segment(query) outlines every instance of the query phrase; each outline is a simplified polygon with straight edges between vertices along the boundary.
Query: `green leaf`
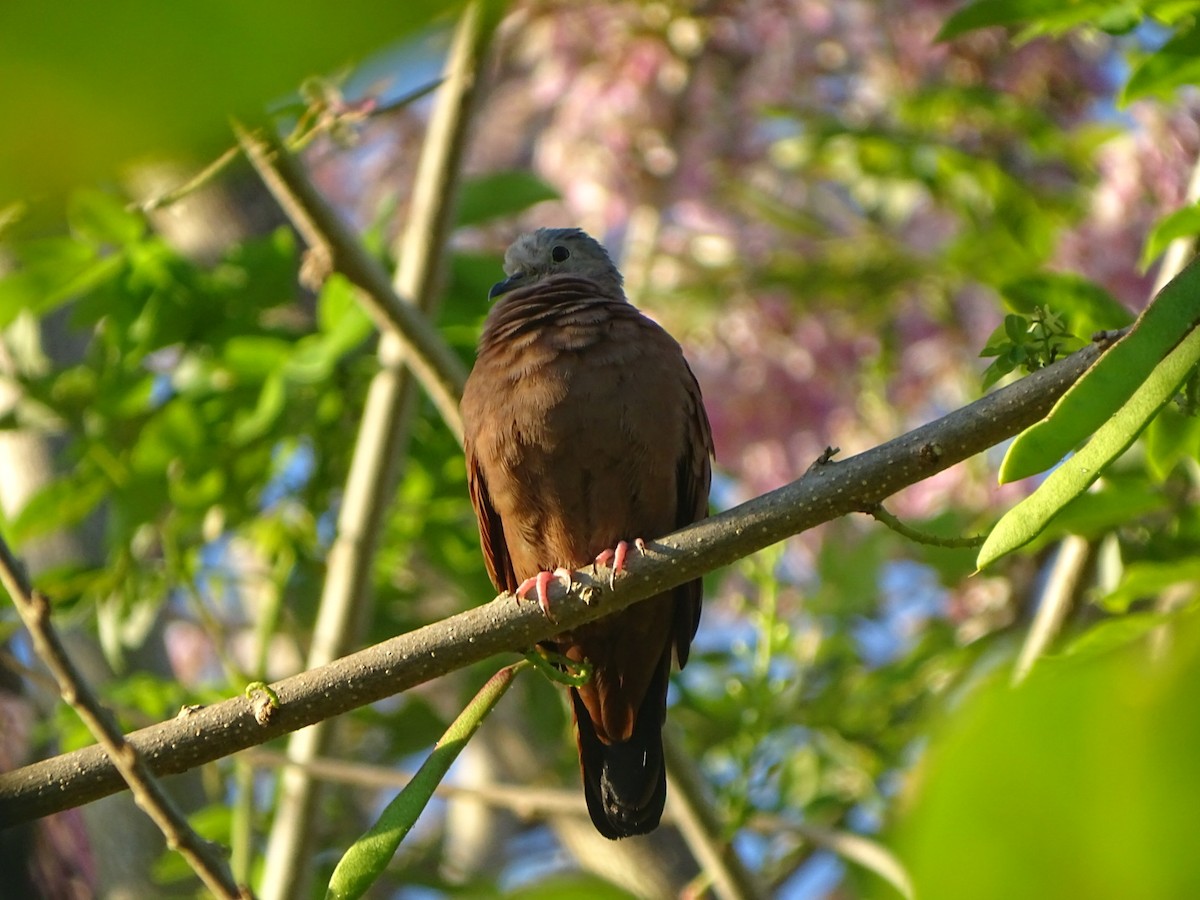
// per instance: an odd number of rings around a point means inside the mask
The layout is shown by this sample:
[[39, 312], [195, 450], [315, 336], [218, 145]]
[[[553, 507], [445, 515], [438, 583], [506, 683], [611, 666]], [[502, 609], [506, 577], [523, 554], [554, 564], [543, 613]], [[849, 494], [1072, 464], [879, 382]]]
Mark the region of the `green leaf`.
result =
[[1200, 417], [1185, 415], [1170, 407], [1161, 413], [1146, 431], [1143, 440], [1147, 466], [1153, 478], [1163, 481], [1178, 463], [1200, 458]]
[[1200, 26], [1193, 22], [1190, 26], [1180, 31], [1159, 50], [1151, 54], [1135, 67], [1121, 95], [1119, 102], [1123, 107], [1140, 98], [1152, 95], [1167, 99], [1175, 88], [1200, 82]]
[[1035, 538], [1063, 507], [1087, 490], [1109, 464], [1129, 447], [1151, 419], [1176, 393], [1180, 386], [1200, 360], [1200, 329], [1194, 329], [1182, 343], [1168, 355], [1129, 399], [1081, 450], [1053, 471], [1035, 492], [1004, 515], [988, 536], [977, 557], [977, 567], [981, 569]]
[[1107, 350], [1095, 364], [1060, 398], [1046, 418], [1032, 426], [1016, 438], [1010, 446], [1000, 468], [1000, 483], [1018, 480], [1049, 468], [1100, 427], [1138, 388], [1167, 350], [1176, 345], [1200, 317], [1200, 259], [1195, 259], [1177, 276], [1163, 288], [1153, 302], [1142, 314], [1127, 335]]
[[122, 203], [110, 194], [94, 189], [81, 189], [72, 193], [68, 203], [67, 212], [68, 224], [76, 235], [97, 245], [109, 244], [123, 246], [138, 241], [145, 232], [145, 222], [141, 215], [127, 210]]
[[1200, 793], [1200, 767], [1195, 766], [1195, 743], [1200, 734], [1200, 711], [1194, 699], [1200, 682], [1200, 655], [1195, 616], [1176, 616], [1168, 652], [1152, 656], [1144, 644], [1127, 645], [1119, 651], [1049, 660], [1015, 691], [1001, 675], [967, 693], [936, 731], [922, 758], [921, 773], [888, 841], [903, 857], [920, 900], [1013, 900], [1021, 897], [1102, 899], [1194, 897], [1200, 884], [1200, 856], [1194, 852], [1195, 799]]
[[[318, 0], [211, 0], [202, 4], [161, 3], [156, 0], [130, 0], [112, 5], [78, 3], [62, 16], [48, 16], [34, 4], [0, 3], [0, 84], [11, 87], [0, 92], [0, 122], [6, 123], [0, 147], [0, 206], [9, 198], [61, 192], [75, 185], [110, 179], [124, 162], [152, 153], [167, 158], [193, 159], [199, 167], [232, 144], [227, 117], [258, 117], [268, 102], [292, 93], [304, 77], [341, 66], [430, 25], [435, 16], [452, 16], [462, 3], [439, 0], [406, 0], [400, 3], [377, 0], [355, 4], [353, 13]], [[181, 62], [186, 61], [187, 91], [180, 91]]]
[[122, 254], [98, 256], [92, 247], [69, 238], [48, 238], [20, 245], [18, 252], [18, 267], [16, 271], [0, 279], [0, 327], [8, 326], [21, 312], [40, 314], [48, 311], [115, 276], [124, 269], [125, 261]]
[[71, 476], [53, 480], [35, 493], [25, 505], [10, 526], [11, 537], [17, 543], [60, 529], [66, 529], [83, 520], [107, 496], [108, 490], [104, 482], [95, 478], [84, 480]]
[[229, 438], [233, 446], [243, 446], [263, 436], [276, 422], [283, 412], [286, 402], [286, 383], [282, 372], [275, 371], [268, 374], [262, 385], [255, 408], [251, 411], [240, 410], [235, 417]]
[[202, 472], [194, 479], [183, 476], [168, 477], [168, 496], [174, 508], [182, 510], [206, 510], [218, 501], [226, 488], [226, 476], [222, 469], [213, 467]]
[[1060, 0], [977, 0], [958, 11], [950, 17], [937, 35], [937, 40], [948, 40], [966, 32], [986, 27], [1028, 25], [1032, 35], [1044, 33], [1055, 34], [1090, 20], [1096, 20], [1099, 27], [1101, 21], [1114, 24], [1125, 24], [1130, 13], [1137, 14], [1137, 5], [1103, 0], [1096, 2], [1064, 2]]
[[427, 804], [453, 762], [490, 711], [509, 688], [517, 672], [528, 664], [520, 662], [501, 669], [488, 681], [451, 725], [409, 783], [387, 806], [375, 824], [350, 847], [336, 866], [327, 890], [326, 900], [348, 900], [362, 896], [381, 874]]
[[336, 273], [325, 281], [318, 302], [318, 326], [324, 339], [323, 343], [332, 363], [361, 345], [375, 330], [372, 320], [358, 301], [355, 288], [342, 276]]
[[1136, 642], [1144, 639], [1151, 630], [1170, 623], [1170, 616], [1163, 613], [1146, 612], [1116, 616], [1100, 622], [1090, 628], [1066, 646], [1062, 655], [1067, 658], [1082, 659], [1104, 656], [1129, 647]]
[[1168, 588], [1185, 583], [1193, 585], [1192, 595], [1196, 593], [1195, 588], [1200, 585], [1200, 559], [1188, 558], [1168, 561], [1138, 561], [1127, 566], [1117, 587], [1097, 602], [1112, 613], [1124, 613], [1132, 602], [1142, 599], [1154, 599]]
[[1100, 489], [1085, 492], [1072, 500], [1058, 513], [1047, 527], [1030, 545], [1030, 549], [1040, 548], [1069, 534], [1085, 537], [1099, 537], [1117, 528], [1164, 511], [1168, 505], [1168, 499], [1159, 486], [1118, 482], [1106, 480]]
[[1170, 243], [1179, 238], [1196, 236], [1200, 231], [1200, 204], [1194, 204], [1184, 207], [1160, 219], [1155, 225], [1147, 238], [1139, 264], [1142, 271], [1146, 271], [1149, 267], [1167, 248]]
[[264, 335], [235, 336], [227, 341], [222, 352], [222, 360], [228, 368], [237, 378], [240, 383], [253, 384], [264, 381], [272, 374], [282, 370], [288, 361], [293, 349], [292, 343], [281, 338]]
[[492, 173], [465, 181], [461, 188], [457, 213], [457, 223], [459, 227], [475, 225], [494, 219], [513, 215], [543, 201], [556, 199], [559, 195], [552, 187], [529, 172], [519, 170]]
[[1025, 342], [1028, 338], [1029, 321], [1021, 315], [1010, 314], [1005, 317], [1003, 325], [1006, 336], [1014, 343], [1018, 345]]
[[206, 445], [209, 436], [201, 422], [198, 408], [184, 397], [176, 396], [169, 401], [148, 421], [139, 434], [130, 455], [130, 464], [136, 474], [156, 477], [165, 472], [172, 461], [176, 459], [194, 460]]

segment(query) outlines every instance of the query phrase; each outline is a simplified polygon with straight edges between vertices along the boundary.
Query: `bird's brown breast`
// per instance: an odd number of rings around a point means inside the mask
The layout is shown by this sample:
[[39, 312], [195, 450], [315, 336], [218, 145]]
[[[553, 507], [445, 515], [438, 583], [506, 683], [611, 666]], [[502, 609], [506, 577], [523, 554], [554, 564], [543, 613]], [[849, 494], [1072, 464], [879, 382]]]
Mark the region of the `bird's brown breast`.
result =
[[688, 402], [678, 369], [684, 366], [677, 344], [657, 326], [623, 301], [593, 301], [587, 307], [538, 312], [538, 326], [504, 339], [484, 339], [463, 406], [469, 442], [487, 483], [495, 510], [502, 520], [516, 579], [521, 580], [541, 570], [588, 565], [597, 553], [628, 537], [663, 535], [676, 527], [676, 462], [687, 437], [683, 417]]
[[[619, 541], [661, 536], [704, 514], [711, 442], [695, 382], [674, 339], [622, 299], [602, 296], [587, 282], [565, 277], [503, 297], [489, 318], [462, 403], [469, 472], [486, 555], [496, 587], [509, 590], [538, 571], [583, 567]], [[595, 664], [595, 682], [580, 691], [602, 740], [626, 740], [651, 677], [673, 639], [684, 654], [698, 614], [698, 583], [691, 602], [667, 593], [559, 637], [555, 643], [560, 651]]]

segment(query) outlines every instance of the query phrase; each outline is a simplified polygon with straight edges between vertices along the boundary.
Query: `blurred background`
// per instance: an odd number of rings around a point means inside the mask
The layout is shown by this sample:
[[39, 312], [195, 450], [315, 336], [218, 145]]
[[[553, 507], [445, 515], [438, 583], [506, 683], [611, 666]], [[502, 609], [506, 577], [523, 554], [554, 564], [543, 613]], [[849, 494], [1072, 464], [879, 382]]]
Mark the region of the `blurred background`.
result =
[[[1163, 246], [1200, 226], [1189, 188], [1200, 151], [1200, 73], [1188, 68], [1200, 3], [1087, 2], [1038, 11], [925, 0], [522, 2], [487, 7], [465, 47], [462, 4], [410, 2], [329, 9], [318, 3], [208, 3], [203, 11], [146, 3], [40, 12], [10, 4], [0, 11], [0, 496], [4, 532], [48, 595], [79, 663], [128, 730], [172, 717], [182, 704], [213, 702], [491, 599], [457, 441], [435, 407], [414, 389], [345, 277], [314, 278], [303, 240], [239, 148], [229, 117], [282, 136], [310, 180], [468, 366], [504, 249], [517, 234], [541, 226], [582, 226], [618, 258], [630, 298], [680, 339], [703, 390], [717, 445], [713, 506], [721, 510], [800, 477], [827, 445], [846, 458], [973, 401], [998, 379], [1083, 345], [1095, 330], [1125, 325], [1153, 296]], [[670, 822], [651, 838], [608, 844], [587, 823], [561, 688], [526, 674], [472, 741], [372, 897], [901, 896], [1179, 897], [1200, 894], [1200, 866], [1186, 841], [1200, 783], [1189, 758], [1200, 723], [1190, 699], [1197, 684], [1197, 428], [1188, 397], [1169, 408], [1111, 472], [1026, 551], [974, 574], [975, 551], [914, 543], [863, 515], [829, 523], [713, 574], [691, 662], [672, 682], [669, 730], [747, 881], [729, 889]], [[168, 781], [199, 831], [232, 848], [235, 869], [264, 897], [321, 896], [336, 859], [396, 790], [380, 781], [410, 771], [498, 664], [494, 660], [339, 718], [307, 747], [281, 740]], [[195, 896], [199, 884], [123, 795], [0, 834], [1, 896]], [[11, 607], [0, 608], [0, 769], [91, 743], [40, 670]], [[1037, 480], [996, 487], [1000, 447], [898, 494], [887, 507], [913, 528], [949, 538], [980, 534]], [[475, 73], [437, 176], [433, 121], [455, 83], [451, 57]], [[1029, 655], [1028, 626], [1050, 588], [1066, 595], [1055, 640]], [[282, 778], [283, 752], [307, 759], [309, 777]]]

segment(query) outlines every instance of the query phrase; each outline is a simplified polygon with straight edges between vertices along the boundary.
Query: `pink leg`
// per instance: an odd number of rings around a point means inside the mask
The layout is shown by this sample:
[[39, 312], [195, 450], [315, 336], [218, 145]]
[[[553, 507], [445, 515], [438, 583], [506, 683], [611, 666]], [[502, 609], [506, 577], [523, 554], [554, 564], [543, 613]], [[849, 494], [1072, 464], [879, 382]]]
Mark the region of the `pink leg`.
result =
[[[623, 571], [629, 548], [629, 543], [621, 539], [614, 549], [606, 549], [596, 556], [593, 567], [605, 565], [611, 562], [609, 585], [611, 589], [615, 580], [615, 576]], [[643, 538], [635, 538], [634, 545], [641, 555], [646, 555], [646, 546]]]
[[562, 581], [565, 590], [569, 592], [573, 583], [571, 571], [560, 567], [552, 571], [542, 571], [531, 577], [524, 580], [518, 587], [514, 595], [519, 599], [525, 599], [527, 594], [531, 591], [535, 591], [539, 605], [548, 619], [552, 618], [548, 593], [549, 583], [556, 578]]

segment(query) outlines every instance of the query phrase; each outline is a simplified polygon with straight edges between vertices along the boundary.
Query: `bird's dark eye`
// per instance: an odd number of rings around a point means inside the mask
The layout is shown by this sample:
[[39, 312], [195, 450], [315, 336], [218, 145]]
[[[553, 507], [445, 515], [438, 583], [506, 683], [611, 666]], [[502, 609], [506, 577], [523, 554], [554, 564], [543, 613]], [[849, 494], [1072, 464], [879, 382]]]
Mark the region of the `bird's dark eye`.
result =
[[552, 248], [551, 255], [553, 261], [557, 263], [561, 263], [570, 257], [570, 250], [566, 247], [561, 245], [557, 245]]

